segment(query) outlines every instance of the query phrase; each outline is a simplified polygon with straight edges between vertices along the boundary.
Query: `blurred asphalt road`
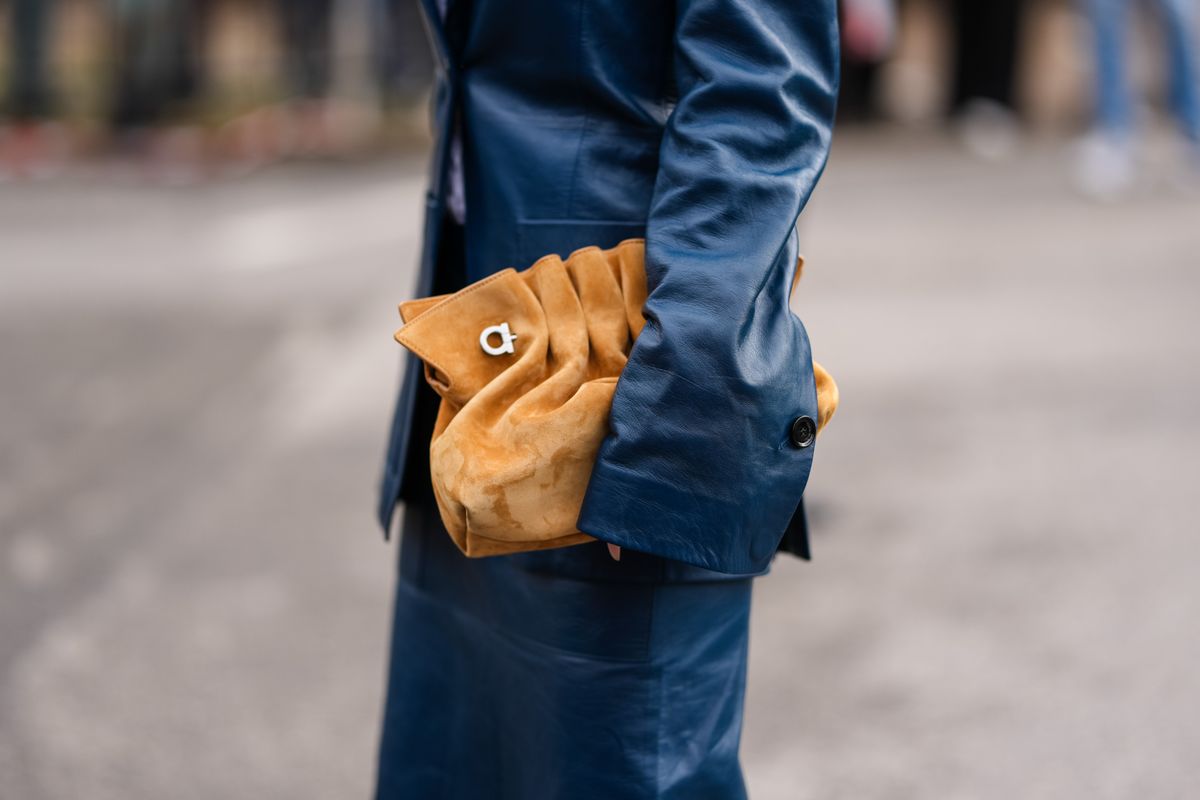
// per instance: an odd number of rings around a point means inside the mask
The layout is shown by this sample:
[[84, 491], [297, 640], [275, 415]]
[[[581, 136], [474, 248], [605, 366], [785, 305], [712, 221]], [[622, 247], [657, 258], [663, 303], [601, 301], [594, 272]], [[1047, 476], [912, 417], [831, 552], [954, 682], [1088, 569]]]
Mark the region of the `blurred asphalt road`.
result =
[[[802, 229], [809, 265], [798, 303], [820, 358], [840, 381], [844, 404], [821, 444], [811, 488], [816, 561], [781, 560], [757, 586], [744, 757], [754, 800], [1159, 800], [1194, 796], [1200, 783], [1200, 526], [1195, 502], [1200, 448], [1200, 201], [1159, 185], [1111, 207], [1085, 204], [1067, 189], [1062, 146], [1040, 143], [1021, 161], [974, 162], [943, 141], [879, 133], [845, 135]], [[382, 688], [395, 548], [382, 542], [370, 515], [400, 349], [389, 338], [414, 265], [423, 164], [401, 161], [335, 167], [295, 166], [188, 191], [68, 178], [0, 193], [0, 800], [148, 800], [362, 798], [369, 795]]]

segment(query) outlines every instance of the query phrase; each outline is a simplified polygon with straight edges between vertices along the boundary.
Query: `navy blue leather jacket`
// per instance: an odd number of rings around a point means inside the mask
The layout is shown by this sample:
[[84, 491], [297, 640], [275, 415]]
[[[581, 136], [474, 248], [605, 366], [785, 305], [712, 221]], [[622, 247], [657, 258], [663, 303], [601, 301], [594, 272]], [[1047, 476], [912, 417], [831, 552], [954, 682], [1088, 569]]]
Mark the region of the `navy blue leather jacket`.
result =
[[[443, 24], [432, 0], [422, 0], [438, 66], [435, 112], [436, 142], [430, 170], [425, 236], [415, 297], [431, 294], [445, 203], [450, 132], [461, 124], [466, 202], [466, 279], [472, 282], [506, 267], [523, 268], [550, 251], [565, 255], [586, 244], [608, 247], [628, 237], [645, 236], [649, 297], [644, 309], [647, 321], [616, 387], [609, 433], [601, 448], [578, 522], [579, 529], [614, 544], [727, 573], [761, 572], [779, 547], [808, 556], [801, 500], [815, 448], [795, 445], [791, 432], [798, 417], [817, 418], [808, 336], [787, 303], [798, 252], [795, 224], [823, 169], [829, 149], [837, 82], [836, 0], [454, 0]], [[380, 500], [380, 521], [389, 526], [405, 464], [419, 363], [410, 358], [397, 406]]]

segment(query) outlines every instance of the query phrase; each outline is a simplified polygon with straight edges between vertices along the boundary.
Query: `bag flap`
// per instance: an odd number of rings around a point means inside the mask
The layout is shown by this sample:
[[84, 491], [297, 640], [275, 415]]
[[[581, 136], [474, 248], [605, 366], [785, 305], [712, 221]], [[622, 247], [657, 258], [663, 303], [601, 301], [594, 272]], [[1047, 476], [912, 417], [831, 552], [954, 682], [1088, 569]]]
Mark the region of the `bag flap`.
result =
[[424, 361], [427, 380], [440, 395], [460, 407], [540, 341], [544, 353], [544, 316], [536, 298], [514, 269], [508, 268], [453, 294], [410, 301], [401, 304], [400, 311], [405, 323], [395, 334], [394, 339]]

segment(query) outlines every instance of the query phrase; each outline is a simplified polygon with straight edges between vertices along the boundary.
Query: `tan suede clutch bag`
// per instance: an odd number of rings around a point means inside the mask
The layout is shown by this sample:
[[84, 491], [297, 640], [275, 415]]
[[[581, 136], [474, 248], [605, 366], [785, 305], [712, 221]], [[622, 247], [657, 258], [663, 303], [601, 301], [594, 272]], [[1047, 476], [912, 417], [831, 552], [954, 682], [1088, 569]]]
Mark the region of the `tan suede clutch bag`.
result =
[[[565, 262], [557, 255], [546, 255], [526, 270], [505, 269], [452, 294], [404, 302], [399, 307], [404, 324], [394, 338], [424, 361], [426, 379], [442, 398], [430, 446], [430, 466], [434, 491], [444, 525], [463, 554], [475, 557], [568, 546], [593, 540], [575, 527], [596, 454], [605, 435], [613, 393], [632, 344], [644, 325], [642, 307], [647, 297], [643, 239], [629, 239], [606, 251], [593, 246], [574, 251]], [[837, 387], [826, 371], [814, 364], [818, 393], [818, 430], [824, 427], [837, 407]]]

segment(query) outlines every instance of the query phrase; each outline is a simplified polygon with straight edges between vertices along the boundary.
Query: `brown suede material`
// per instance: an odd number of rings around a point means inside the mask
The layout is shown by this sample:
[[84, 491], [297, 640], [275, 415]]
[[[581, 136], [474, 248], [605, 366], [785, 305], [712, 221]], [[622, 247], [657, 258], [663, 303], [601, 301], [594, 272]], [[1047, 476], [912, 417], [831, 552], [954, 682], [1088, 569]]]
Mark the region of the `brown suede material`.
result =
[[[593, 540], [574, 527], [597, 452], [606, 432], [613, 393], [631, 345], [645, 323], [641, 311], [647, 295], [643, 239], [629, 239], [606, 251], [593, 246], [574, 251], [565, 262], [558, 255], [547, 255], [525, 270], [505, 269], [454, 294], [409, 301], [399, 305], [404, 324], [394, 338], [424, 361], [427, 380], [442, 398], [430, 448], [430, 466], [434, 491], [444, 524], [459, 548], [468, 556], [485, 556], [566, 546]], [[818, 431], [830, 420], [838, 402], [837, 386], [826, 371], [814, 363], [818, 394]], [[515, 353], [488, 354], [479, 339], [485, 329], [507, 323]], [[499, 333], [487, 339], [494, 348], [503, 343]]]

